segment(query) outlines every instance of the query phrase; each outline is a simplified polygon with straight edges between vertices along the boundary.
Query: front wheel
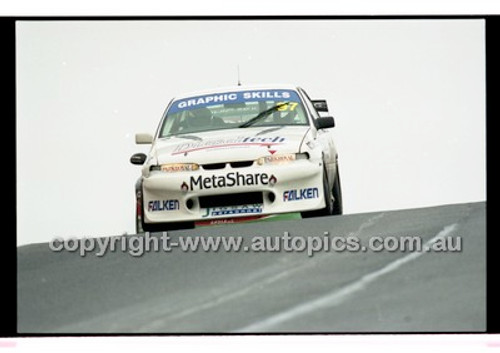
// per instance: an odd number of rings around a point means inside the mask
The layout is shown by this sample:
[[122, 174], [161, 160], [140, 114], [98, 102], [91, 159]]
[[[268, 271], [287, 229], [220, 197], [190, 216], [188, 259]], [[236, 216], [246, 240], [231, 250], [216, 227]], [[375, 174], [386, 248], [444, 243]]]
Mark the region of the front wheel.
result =
[[342, 195], [338, 164], [337, 163], [336, 170], [335, 179], [332, 192], [334, 200], [333, 209], [332, 215], [342, 215], [343, 213]]

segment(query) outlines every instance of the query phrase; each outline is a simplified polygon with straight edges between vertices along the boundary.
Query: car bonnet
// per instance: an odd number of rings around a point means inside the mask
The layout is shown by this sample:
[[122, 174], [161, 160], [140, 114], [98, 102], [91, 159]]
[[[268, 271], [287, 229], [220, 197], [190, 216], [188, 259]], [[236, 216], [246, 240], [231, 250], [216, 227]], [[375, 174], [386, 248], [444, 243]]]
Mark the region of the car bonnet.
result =
[[159, 164], [170, 163], [218, 163], [222, 162], [251, 160], [275, 154], [294, 153], [299, 152], [300, 148], [305, 136], [309, 130], [309, 126], [278, 126], [268, 127], [253, 127], [242, 129], [219, 130], [203, 132], [158, 139], [152, 147], [152, 151]]

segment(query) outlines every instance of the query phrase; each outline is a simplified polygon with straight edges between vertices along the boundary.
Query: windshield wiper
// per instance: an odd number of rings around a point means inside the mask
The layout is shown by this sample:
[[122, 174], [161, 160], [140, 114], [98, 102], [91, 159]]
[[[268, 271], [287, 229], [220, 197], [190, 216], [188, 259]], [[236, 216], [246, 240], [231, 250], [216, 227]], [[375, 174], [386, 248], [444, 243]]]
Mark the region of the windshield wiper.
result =
[[289, 104], [289, 102], [284, 102], [279, 104], [278, 104], [266, 110], [261, 112], [256, 116], [252, 118], [244, 123], [238, 126], [238, 128], [245, 128], [252, 125], [259, 120], [268, 115], [272, 112], [280, 108]]

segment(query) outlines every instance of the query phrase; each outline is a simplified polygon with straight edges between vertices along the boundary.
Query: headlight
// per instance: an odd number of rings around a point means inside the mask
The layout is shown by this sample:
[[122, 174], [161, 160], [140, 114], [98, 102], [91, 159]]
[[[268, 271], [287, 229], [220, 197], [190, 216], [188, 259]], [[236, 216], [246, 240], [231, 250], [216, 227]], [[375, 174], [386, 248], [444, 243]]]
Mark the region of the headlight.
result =
[[263, 157], [257, 159], [257, 164], [259, 165], [270, 164], [283, 164], [291, 162], [296, 160], [303, 159], [308, 159], [309, 155], [306, 153], [294, 153], [292, 154], [286, 154], [274, 155]]
[[168, 164], [163, 164], [159, 166], [158, 165], [154, 166], [151, 166], [150, 170], [153, 171], [153, 170], [167, 172], [180, 172], [191, 171], [195, 171], [199, 169], [199, 165], [195, 163], [172, 163]]

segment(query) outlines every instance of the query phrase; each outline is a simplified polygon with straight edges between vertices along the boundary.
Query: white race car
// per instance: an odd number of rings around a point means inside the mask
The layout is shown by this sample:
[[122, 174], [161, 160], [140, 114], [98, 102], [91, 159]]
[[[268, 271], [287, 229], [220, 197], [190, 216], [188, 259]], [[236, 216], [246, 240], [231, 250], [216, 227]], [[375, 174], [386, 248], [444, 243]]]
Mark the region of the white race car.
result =
[[281, 85], [277, 86], [243, 86], [199, 92], [174, 98], [169, 104], [154, 136], [147, 134], [136, 134], [136, 144], [152, 144], [149, 154], [137, 153], [131, 157], [131, 164], [142, 165], [142, 175], [136, 183], [136, 216], [137, 232], [149, 232], [191, 227], [198, 221], [211, 221], [246, 218], [273, 214], [299, 212], [305, 217], [342, 214], [342, 204], [337, 151], [334, 144], [332, 133], [334, 119], [330, 116], [320, 116], [318, 112], [328, 112], [325, 100], [311, 100], [302, 88]]

